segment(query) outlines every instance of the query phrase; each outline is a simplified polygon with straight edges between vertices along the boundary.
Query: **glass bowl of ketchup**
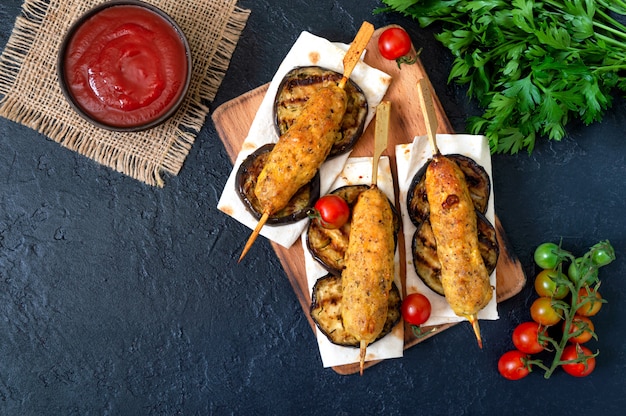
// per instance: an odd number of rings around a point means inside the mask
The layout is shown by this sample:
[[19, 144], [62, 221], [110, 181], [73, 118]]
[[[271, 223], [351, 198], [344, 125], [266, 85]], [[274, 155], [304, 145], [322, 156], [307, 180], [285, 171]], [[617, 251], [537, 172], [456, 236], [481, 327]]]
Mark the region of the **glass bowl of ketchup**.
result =
[[115, 1], [99, 4], [84, 14], [71, 26], [60, 47], [57, 65], [59, 81], [63, 94], [77, 113], [96, 126], [113, 131], [141, 131], [157, 126], [172, 116], [179, 108], [189, 87], [192, 63], [189, 45], [181, 29], [172, 18], [158, 8], [140, 1]]

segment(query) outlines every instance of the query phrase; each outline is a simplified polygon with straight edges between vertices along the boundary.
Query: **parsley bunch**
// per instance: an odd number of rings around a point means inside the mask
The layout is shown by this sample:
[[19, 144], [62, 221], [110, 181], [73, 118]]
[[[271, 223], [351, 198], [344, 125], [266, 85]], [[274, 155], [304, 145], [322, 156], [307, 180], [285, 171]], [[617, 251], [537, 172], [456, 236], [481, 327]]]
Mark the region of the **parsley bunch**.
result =
[[618, 20], [626, 16], [626, 0], [382, 0], [386, 7], [378, 8], [376, 12], [395, 11], [416, 19], [423, 28], [435, 22], [441, 23], [441, 30], [435, 37], [452, 52], [455, 59], [448, 79], [462, 85], [468, 85], [468, 95], [477, 99], [484, 111], [482, 115], [468, 119], [468, 130], [474, 134], [485, 134], [488, 138], [492, 153], [516, 153], [523, 148], [532, 153], [537, 138], [546, 137], [551, 140], [561, 140], [566, 134], [565, 126], [571, 118], [577, 118], [588, 124], [601, 120], [605, 110], [612, 105], [612, 92], [616, 89], [626, 92], [626, 26]]

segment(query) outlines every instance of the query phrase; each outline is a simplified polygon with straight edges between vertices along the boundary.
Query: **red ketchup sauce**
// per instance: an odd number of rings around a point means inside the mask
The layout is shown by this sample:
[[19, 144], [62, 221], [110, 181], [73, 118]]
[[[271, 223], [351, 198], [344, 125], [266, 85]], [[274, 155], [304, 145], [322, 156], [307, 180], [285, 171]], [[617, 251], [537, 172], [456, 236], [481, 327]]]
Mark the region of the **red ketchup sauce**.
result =
[[187, 79], [188, 63], [185, 46], [181, 36], [165, 18], [147, 8], [131, 5], [115, 5], [101, 10], [89, 18], [77, 28], [66, 47], [64, 74], [69, 91], [77, 105], [92, 118], [106, 125], [119, 128], [132, 128], [152, 122], [168, 112], [176, 103], [183, 93]]

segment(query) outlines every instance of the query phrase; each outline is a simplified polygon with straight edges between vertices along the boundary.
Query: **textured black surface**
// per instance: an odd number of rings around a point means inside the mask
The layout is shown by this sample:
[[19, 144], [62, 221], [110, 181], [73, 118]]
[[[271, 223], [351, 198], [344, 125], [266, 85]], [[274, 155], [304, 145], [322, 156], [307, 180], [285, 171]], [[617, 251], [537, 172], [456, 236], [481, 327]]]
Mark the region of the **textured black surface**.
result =
[[[535, 295], [528, 284], [520, 295], [499, 305], [500, 320], [483, 324], [484, 350], [477, 349], [468, 325], [459, 325], [405, 352], [405, 358], [386, 361], [367, 370], [364, 376], [340, 376], [330, 369], [323, 369], [312, 332], [281, 267], [266, 240], [260, 238], [242, 264], [236, 262], [249, 231], [214, 208], [232, 166], [209, 117], [178, 177], [167, 177], [165, 189], [150, 188], [65, 149], [28, 128], [0, 119], [0, 415], [133, 415], [318, 414], [322, 415], [405, 414], [461, 415], [504, 414], [622, 414], [626, 403], [625, 369], [626, 285], [624, 278], [624, 220], [626, 102], [619, 98], [602, 123], [587, 127], [573, 123], [568, 138], [559, 143], [539, 143], [533, 155], [493, 156], [496, 210], [530, 279], [535, 274], [531, 254], [538, 242], [563, 238], [564, 246], [581, 254], [600, 239], [611, 239], [619, 259], [603, 271], [603, 295], [608, 301], [595, 321], [601, 354], [594, 374], [579, 380], [557, 371], [549, 381], [536, 373], [519, 382], [506, 381], [497, 374], [497, 358], [512, 346], [509, 335], [516, 324], [529, 318], [528, 308]], [[446, 83], [451, 58], [428, 31], [395, 14], [371, 16], [378, 0], [241, 0], [240, 5], [253, 11], [213, 107], [267, 82], [302, 29], [334, 40], [349, 42], [365, 18], [378, 27], [397, 22], [408, 29], [415, 44], [424, 47], [423, 62], [448, 115], [457, 131], [463, 131], [466, 117], [476, 111], [462, 89]], [[22, 1], [3, 0], [0, 6], [0, 48], [6, 44]]]

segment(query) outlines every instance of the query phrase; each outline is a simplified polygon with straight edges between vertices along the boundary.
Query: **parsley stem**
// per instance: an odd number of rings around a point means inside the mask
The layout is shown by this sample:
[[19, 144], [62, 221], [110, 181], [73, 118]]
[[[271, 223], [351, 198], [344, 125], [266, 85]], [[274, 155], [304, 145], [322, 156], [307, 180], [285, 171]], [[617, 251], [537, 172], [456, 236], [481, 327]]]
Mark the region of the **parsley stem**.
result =
[[616, 12], [617, 13], [621, 13], [619, 9], [626, 9], [626, 3], [622, 0], [612, 0], [608, 1], [600, 0], [598, 1], [605, 7]]
[[[607, 26], [607, 25], [594, 21], [594, 26], [598, 27], [607, 31], [613, 34], [622, 38], [626, 39], [626, 27], [620, 24], [609, 16], [600, 11], [596, 12], [601, 15], [606, 19], [608, 23], [613, 25], [614, 27]], [[625, 46], [622, 43], [621, 46]], [[620, 28], [618, 29], [615, 28]]]
[[615, 46], [621, 49], [622, 49], [626, 46], [624, 43], [617, 40], [609, 36], [603, 35], [599, 33], [596, 33], [596, 38], [602, 40], [608, 44]]
[[[612, 72], [626, 69], [626, 63], [621, 65], [617, 65], [603, 66], [596, 68], [593, 69], [594, 72]], [[621, 60], [624, 61], [624, 59]]]

